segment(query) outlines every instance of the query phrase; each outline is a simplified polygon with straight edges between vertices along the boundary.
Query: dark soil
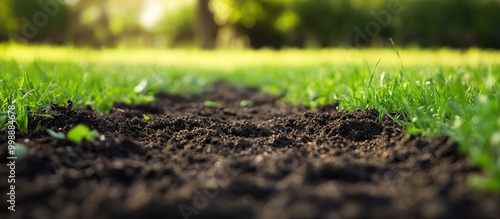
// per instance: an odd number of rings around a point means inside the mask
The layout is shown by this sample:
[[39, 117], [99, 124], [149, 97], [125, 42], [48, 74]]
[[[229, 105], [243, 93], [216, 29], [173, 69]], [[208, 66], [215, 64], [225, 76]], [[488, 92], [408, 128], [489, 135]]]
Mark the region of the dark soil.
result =
[[[30, 132], [17, 134], [17, 141], [29, 147], [27, 154], [16, 161], [16, 212], [7, 211], [8, 202], [1, 201], [0, 218], [212, 218], [469, 218], [494, 218], [500, 215], [500, 194], [490, 194], [468, 188], [466, 181], [467, 174], [480, 171], [468, 164], [464, 156], [459, 153], [457, 145], [444, 136], [429, 138], [408, 135], [400, 126], [385, 117], [380, 122], [378, 112], [373, 110], [347, 112], [336, 110], [336, 105], [329, 105], [314, 109], [275, 103], [278, 98], [250, 88], [240, 90], [219, 82], [214, 89], [203, 94], [189, 97], [159, 93], [154, 104], [131, 105], [117, 103], [110, 114], [101, 115], [90, 109], [74, 109], [70, 104], [63, 106], [52, 106], [50, 112], [54, 118], [31, 117]], [[80, 122], [100, 132], [103, 137], [79, 144], [51, 137], [45, 130], [50, 129], [65, 133]], [[6, 131], [0, 134], [0, 158], [6, 163]], [[0, 183], [4, 199], [7, 192], [7, 181], [5, 177]], [[240, 107], [241, 100], [253, 100], [254, 107]], [[206, 100], [218, 101], [218, 107], [207, 107], [202, 103]], [[4, 176], [8, 174], [7, 165], [1, 165], [0, 172]], [[149, 121], [143, 120], [144, 113], [150, 117]]]

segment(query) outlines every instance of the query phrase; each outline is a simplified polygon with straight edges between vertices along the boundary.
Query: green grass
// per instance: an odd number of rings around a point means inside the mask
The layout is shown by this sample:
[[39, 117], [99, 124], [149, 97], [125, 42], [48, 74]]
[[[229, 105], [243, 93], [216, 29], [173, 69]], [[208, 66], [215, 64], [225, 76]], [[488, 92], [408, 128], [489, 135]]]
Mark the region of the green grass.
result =
[[154, 101], [153, 94], [161, 90], [178, 93], [200, 92], [213, 81], [222, 79], [240, 86], [257, 86], [268, 92], [285, 95], [284, 101], [313, 106], [340, 101], [340, 108], [351, 110], [355, 109], [374, 108], [385, 114], [395, 112], [393, 118], [406, 127], [409, 132], [428, 135], [444, 133], [456, 140], [472, 162], [485, 170], [485, 175], [470, 177], [472, 185], [491, 191], [500, 191], [500, 52], [473, 49], [465, 52], [449, 50], [399, 50], [400, 56], [392, 49], [356, 50], [289, 50], [278, 52], [265, 50], [261, 51], [211, 51], [181, 50], [167, 51], [152, 49], [124, 49], [96, 50], [40, 46], [34, 47], [6, 44], [0, 46], [0, 70], [0, 97], [2, 101], [0, 111], [0, 128], [6, 128], [6, 108], [12, 103], [16, 105], [17, 127], [22, 130], [27, 130], [27, 115], [42, 107], [49, 109], [51, 103], [63, 104], [70, 100], [78, 107], [92, 105], [105, 114], [116, 100], [130, 103]]

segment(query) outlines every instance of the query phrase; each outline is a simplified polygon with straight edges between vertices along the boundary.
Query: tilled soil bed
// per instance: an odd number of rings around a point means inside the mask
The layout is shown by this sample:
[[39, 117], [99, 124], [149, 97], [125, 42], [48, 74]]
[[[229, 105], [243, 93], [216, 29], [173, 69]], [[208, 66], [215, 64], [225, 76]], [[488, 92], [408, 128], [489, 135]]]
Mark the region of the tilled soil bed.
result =
[[[66, 106], [52, 106], [50, 113], [55, 118], [31, 117], [29, 132], [17, 134], [17, 141], [28, 146], [28, 153], [16, 161], [16, 212], [7, 211], [8, 203], [2, 200], [0, 218], [267, 218], [271, 219], [288, 218], [495, 218], [500, 216], [500, 195], [473, 190], [467, 186], [466, 175], [480, 170], [468, 164], [457, 145], [444, 136], [430, 138], [409, 135], [398, 125], [387, 118], [380, 120], [378, 112], [373, 110], [353, 111], [337, 111], [335, 104], [312, 109], [276, 103], [277, 97], [261, 93], [254, 88], [238, 89], [219, 82], [214, 88], [201, 95], [186, 97], [159, 93], [154, 104], [132, 105], [117, 103], [110, 114], [101, 115], [90, 109], [74, 109], [69, 102]], [[84, 124], [98, 131], [102, 136], [94, 140], [77, 144], [65, 139], [56, 139], [47, 133], [47, 129], [65, 133], [77, 124]], [[6, 164], [6, 131], [0, 134], [0, 157]], [[9, 185], [5, 176], [0, 183], [4, 199]], [[219, 106], [207, 107], [202, 103], [206, 100], [218, 101]], [[251, 107], [240, 107], [241, 100], [251, 100], [255, 104]], [[8, 175], [8, 167], [2, 164], [0, 171], [3, 176]], [[142, 115], [150, 116], [147, 122]]]

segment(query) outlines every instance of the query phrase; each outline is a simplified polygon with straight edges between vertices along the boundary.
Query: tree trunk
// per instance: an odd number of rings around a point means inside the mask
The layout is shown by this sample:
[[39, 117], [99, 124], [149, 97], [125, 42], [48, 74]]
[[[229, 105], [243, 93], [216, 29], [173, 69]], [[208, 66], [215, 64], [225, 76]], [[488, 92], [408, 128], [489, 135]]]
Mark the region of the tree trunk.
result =
[[201, 35], [202, 45], [202, 49], [211, 49], [215, 48], [215, 42], [217, 35], [218, 30], [218, 26], [215, 22], [214, 18], [214, 14], [210, 11], [209, 6], [209, 0], [198, 0], [198, 18], [199, 34]]

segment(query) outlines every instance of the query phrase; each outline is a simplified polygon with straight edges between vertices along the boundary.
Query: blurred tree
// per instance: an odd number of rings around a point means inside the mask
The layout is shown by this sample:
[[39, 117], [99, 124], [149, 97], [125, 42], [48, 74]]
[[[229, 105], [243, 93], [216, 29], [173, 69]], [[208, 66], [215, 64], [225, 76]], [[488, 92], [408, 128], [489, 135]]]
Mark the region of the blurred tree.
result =
[[[165, 0], [132, 1], [111, 0], [0, 0], [0, 42], [9, 39], [32, 42], [57, 43], [67, 43], [77, 45], [88, 45], [97, 47], [122, 45], [147, 46], [192, 46], [198, 44], [204, 48], [213, 48], [223, 41], [231, 42], [227, 45], [249, 45], [254, 48], [267, 47], [279, 48], [284, 46], [301, 47], [327, 47], [343, 45], [368, 46], [380, 46], [389, 45], [386, 38], [391, 37], [401, 46], [412, 45], [427, 47], [446, 46], [464, 48], [475, 46], [493, 48], [500, 48], [500, 2], [496, 0], [436, 0], [432, 1], [352, 0]], [[143, 25], [140, 20], [145, 14], [154, 12], [161, 16], [155, 25]], [[402, 12], [381, 18], [391, 2], [400, 3], [404, 9]], [[162, 7], [163, 11], [148, 10], [145, 2], [157, 2], [151, 8]]]
[[[342, 0], [336, 1], [314, 0], [303, 1], [283, 0], [248, 0], [244, 1], [238, 0], [212, 0], [212, 9], [216, 15], [216, 19], [220, 25], [231, 26], [239, 32], [248, 36], [252, 47], [270, 46], [276, 48], [284, 46], [295, 46], [300, 47], [313, 45], [315, 44], [322, 47], [331, 46], [335, 46], [343, 42], [351, 42], [353, 38], [353, 28], [359, 25], [365, 25], [368, 21], [373, 20], [369, 13], [373, 10], [380, 7], [386, 1], [382, 0], [374, 0], [369, 2], [358, 0]], [[389, 28], [384, 28], [383, 33], [387, 34]]]
[[295, 13], [289, 8], [293, 1], [289, 0], [275, 0], [271, 1], [263, 0], [212, 0], [210, 4], [215, 15], [216, 21], [220, 25], [233, 27], [237, 32], [245, 35], [249, 37], [251, 47], [258, 48], [265, 46], [276, 48], [283, 46], [287, 32], [296, 26], [297, 19]]
[[0, 1], [0, 41], [8, 40], [8, 34], [13, 32], [17, 32], [19, 29], [19, 25], [16, 19], [13, 14], [12, 7], [12, 2], [10, 1], [2, 1], [4, 0]]
[[141, 39], [148, 38], [148, 33], [139, 25], [139, 16], [141, 12], [139, 9], [143, 7], [143, 2], [139, 1], [102, 0], [101, 0], [81, 0], [74, 4], [70, 8], [70, 27], [67, 33], [69, 37], [68, 43], [76, 45], [83, 45], [97, 47], [110, 47], [119, 45], [122, 42], [132, 45], [140, 45], [146, 43]]
[[[66, 5], [60, 3], [59, 1], [53, 0], [44, 1], [40, 0], [3, 0], [7, 3], [3, 3], [4, 7], [10, 7], [10, 13], [5, 9], [6, 13], [3, 17], [7, 16], [7, 23], [5, 25], [9, 31], [8, 37], [18, 41], [39, 42], [43, 42], [60, 44], [65, 42], [66, 39], [64, 33], [68, 25], [67, 19], [68, 13]], [[9, 14], [13, 15], [15, 19], [9, 18]]]
[[415, 43], [424, 47], [431, 47], [446, 46], [458, 48], [467, 48], [473, 46], [477, 46], [495, 48], [500, 48], [500, 24], [494, 21], [500, 20], [500, 2], [487, 0], [437, 0], [432, 2], [428, 1], [409, 2], [402, 16], [403, 21], [399, 26], [395, 26], [396, 31], [395, 36], [401, 43], [406, 44]]
[[180, 46], [192, 46], [196, 44], [197, 38], [197, 33], [201, 33], [203, 32], [196, 29], [202, 26], [198, 23], [200, 20], [197, 2], [193, 1], [179, 0], [179, 3], [174, 4], [173, 1], [169, 3], [173, 4], [169, 6], [161, 19], [157, 24], [151, 31], [157, 36], [166, 40], [167, 41], [167, 45], [175, 47]]
[[68, 30], [69, 40], [68, 42], [75, 45], [90, 45], [96, 47], [107, 45], [113, 45], [113, 39], [111, 31], [110, 32], [109, 17], [108, 0], [82, 0], [73, 5], [70, 9], [70, 19], [71, 24]]
[[134, 1], [112, 0], [108, 0], [107, 10], [109, 19], [108, 25], [111, 37], [115, 45], [122, 43], [129, 44], [136, 46], [151, 46], [151, 44], [146, 44], [147, 42], [143, 39], [150, 37], [150, 34], [144, 28], [140, 23], [140, 18], [142, 13], [144, 13], [145, 1]]
[[198, 0], [198, 25], [200, 33], [202, 40], [202, 48], [207, 49], [214, 49], [218, 30], [218, 26], [215, 21], [214, 14], [210, 11], [209, 6], [209, 0]]
[[[476, 42], [475, 46], [500, 49], [500, 23], [497, 21], [500, 21], [500, 1], [483, 1], [483, 3], [474, 8], [472, 19], [472, 25], [477, 35]], [[482, 16], [477, 16], [480, 14]]]
[[333, 1], [313, 0], [308, 1], [298, 1], [294, 6], [300, 18], [300, 23], [294, 31], [293, 45], [302, 47], [308, 42], [308, 44], [315, 43], [311, 41], [315, 41], [322, 47], [330, 46], [341, 39], [346, 40], [350, 37], [349, 33], [354, 25], [352, 15], [356, 16], [350, 0]]

